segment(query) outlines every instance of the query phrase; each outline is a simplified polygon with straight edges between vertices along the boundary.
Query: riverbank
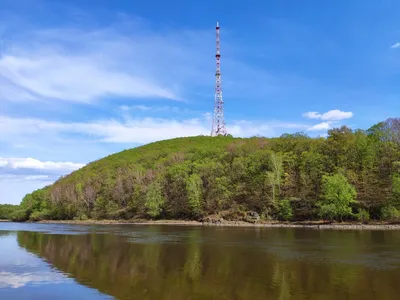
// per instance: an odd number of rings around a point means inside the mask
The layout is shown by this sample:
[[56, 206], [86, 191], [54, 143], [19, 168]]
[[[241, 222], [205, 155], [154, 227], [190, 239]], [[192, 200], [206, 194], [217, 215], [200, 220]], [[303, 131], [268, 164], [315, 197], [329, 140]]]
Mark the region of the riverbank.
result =
[[342, 223], [328, 223], [320, 221], [310, 222], [298, 222], [294, 223], [284, 222], [258, 222], [252, 223], [241, 221], [227, 221], [225, 220], [219, 223], [209, 223], [196, 221], [174, 220], [157, 220], [155, 221], [149, 220], [76, 220], [43, 220], [35, 223], [69, 224], [86, 225], [121, 225], [125, 224], [138, 225], [170, 225], [193, 226], [208, 226], [231, 227], [282, 228], [302, 228], [321, 229], [352, 230], [400, 230], [400, 224], [380, 223], [372, 223], [368, 224], [344, 222]]

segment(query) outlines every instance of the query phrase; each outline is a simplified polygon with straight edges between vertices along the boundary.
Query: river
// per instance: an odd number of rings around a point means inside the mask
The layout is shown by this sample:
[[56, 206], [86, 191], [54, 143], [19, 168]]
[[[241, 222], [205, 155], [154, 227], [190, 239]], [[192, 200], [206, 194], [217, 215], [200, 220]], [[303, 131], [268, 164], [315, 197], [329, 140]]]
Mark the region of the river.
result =
[[327, 230], [292, 228], [243, 228], [140, 225], [76, 225], [54, 224], [0, 223], [0, 299], [154, 299], [158, 300], [217, 299], [308, 299], [380, 299], [399, 299], [400, 291], [400, 231], [360, 230]]

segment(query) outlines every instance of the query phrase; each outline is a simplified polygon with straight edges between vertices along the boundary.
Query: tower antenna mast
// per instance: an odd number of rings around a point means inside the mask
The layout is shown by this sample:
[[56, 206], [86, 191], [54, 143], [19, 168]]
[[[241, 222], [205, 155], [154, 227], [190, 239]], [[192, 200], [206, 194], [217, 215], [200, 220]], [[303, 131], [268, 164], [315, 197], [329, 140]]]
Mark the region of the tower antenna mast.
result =
[[220, 57], [221, 59], [220, 48], [220, 29], [219, 22], [217, 22], [216, 27], [216, 70], [215, 77], [216, 75], [215, 93], [214, 108], [212, 126], [211, 136], [216, 136], [221, 135], [226, 136], [227, 134], [224, 118], [223, 102], [221, 84]]

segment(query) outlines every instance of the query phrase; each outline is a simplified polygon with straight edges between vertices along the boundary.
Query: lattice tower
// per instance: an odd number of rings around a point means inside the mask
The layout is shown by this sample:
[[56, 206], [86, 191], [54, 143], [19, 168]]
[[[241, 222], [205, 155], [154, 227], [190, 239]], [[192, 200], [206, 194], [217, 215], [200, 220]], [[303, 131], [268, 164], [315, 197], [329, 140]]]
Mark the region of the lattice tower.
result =
[[216, 71], [215, 75], [216, 79], [215, 90], [214, 111], [213, 114], [212, 127], [211, 136], [223, 135], [223, 136], [227, 135], [227, 132], [224, 119], [224, 110], [223, 105], [224, 103], [222, 95], [221, 82], [220, 59], [221, 58], [220, 49], [220, 29], [219, 22], [217, 22], [216, 27]]

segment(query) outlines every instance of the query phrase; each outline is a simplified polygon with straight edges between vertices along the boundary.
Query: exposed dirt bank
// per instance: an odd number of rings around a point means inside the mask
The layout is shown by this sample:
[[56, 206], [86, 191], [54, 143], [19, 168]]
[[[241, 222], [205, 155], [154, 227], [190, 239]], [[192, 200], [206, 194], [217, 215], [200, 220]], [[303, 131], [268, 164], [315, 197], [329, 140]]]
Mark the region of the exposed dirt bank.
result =
[[196, 226], [212, 226], [235, 227], [243, 227], [286, 228], [300, 228], [323, 229], [330, 229], [367, 230], [400, 230], [400, 224], [380, 223], [360, 224], [362, 223], [341, 223], [307, 222], [290, 223], [286, 222], [258, 222], [252, 223], [241, 221], [228, 221], [224, 220], [220, 222], [216, 223], [194, 221], [176, 220], [159, 220], [155, 221], [145, 220], [87, 220], [83, 221], [67, 220], [59, 221], [47, 220], [45, 221], [39, 221], [38, 223], [72, 224], [87, 225], [94, 225], [125, 224], [148, 225], [173, 225]]

